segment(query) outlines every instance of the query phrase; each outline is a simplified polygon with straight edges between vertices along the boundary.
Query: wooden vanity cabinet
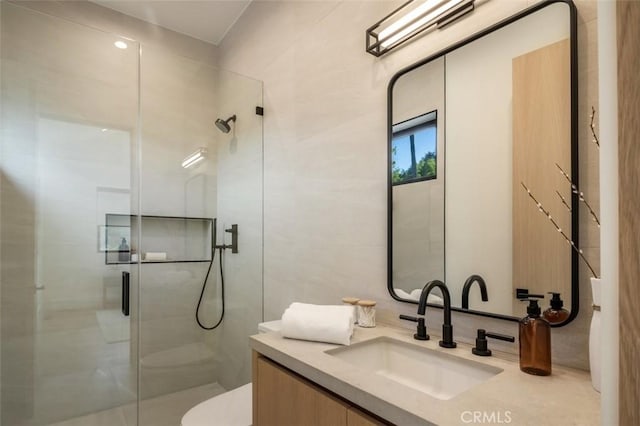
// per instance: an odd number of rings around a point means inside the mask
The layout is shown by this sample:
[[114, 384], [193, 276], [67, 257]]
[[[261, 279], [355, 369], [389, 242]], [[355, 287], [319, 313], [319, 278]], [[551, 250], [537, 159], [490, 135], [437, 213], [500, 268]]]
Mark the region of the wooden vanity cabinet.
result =
[[347, 426], [374, 426], [391, 425], [391, 423], [381, 421], [369, 415], [354, 407], [350, 407], [347, 411]]
[[344, 400], [254, 351], [253, 356], [253, 426], [378, 426], [391, 424], [380, 420], [368, 414]]

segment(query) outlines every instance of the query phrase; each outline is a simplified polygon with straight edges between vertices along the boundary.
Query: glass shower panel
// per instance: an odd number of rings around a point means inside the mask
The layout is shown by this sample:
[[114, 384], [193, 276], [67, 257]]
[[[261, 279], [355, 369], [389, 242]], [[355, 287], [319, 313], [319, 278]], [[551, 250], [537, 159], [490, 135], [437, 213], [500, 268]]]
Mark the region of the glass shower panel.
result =
[[225, 297], [227, 301], [225, 319], [217, 332], [206, 334], [216, 353], [217, 382], [229, 391], [251, 381], [251, 362], [248, 336], [257, 333], [257, 324], [263, 320], [263, 283], [262, 278], [263, 238], [263, 136], [262, 117], [255, 108], [263, 105], [263, 83], [238, 74], [220, 70], [216, 84], [218, 88], [217, 107], [218, 116], [224, 119], [236, 114], [236, 121], [227, 135], [216, 130], [217, 165], [218, 239], [219, 244], [232, 244], [231, 236], [225, 230], [238, 223], [238, 253], [234, 254], [228, 249], [223, 251], [223, 268], [225, 280]]
[[[256, 114], [256, 106], [262, 106], [262, 83], [240, 76], [149, 46], [143, 46], [141, 61], [141, 108], [142, 130], [141, 197], [142, 220], [139, 253], [142, 259], [140, 282], [140, 426], [175, 426], [190, 408], [202, 401], [250, 382], [251, 369], [248, 336], [257, 333], [257, 325], [262, 319], [262, 117]], [[213, 245], [231, 244], [231, 235], [224, 230], [238, 224], [238, 254], [227, 250], [212, 250]], [[222, 133], [214, 124], [217, 118], [224, 120], [235, 114], [236, 122], [230, 121], [230, 133]], [[205, 280], [206, 285], [200, 306], [198, 319], [206, 327], [213, 327], [221, 318], [224, 303], [224, 318], [214, 330], [205, 330], [197, 324], [196, 311]], [[224, 272], [224, 301], [219, 263], [221, 252]]]
[[[126, 262], [107, 264], [108, 255], [131, 244], [131, 230], [107, 226], [106, 214], [136, 214], [138, 199], [136, 173], [139, 76], [139, 44], [2, 1], [1, 6], [1, 53], [2, 123], [0, 150], [0, 251], [1, 425], [47, 425], [71, 419], [88, 424], [128, 424], [136, 424], [137, 390], [136, 322], [122, 312], [123, 277], [128, 275], [133, 296], [137, 290], [137, 266]], [[115, 47], [116, 40], [126, 43], [125, 49]]]

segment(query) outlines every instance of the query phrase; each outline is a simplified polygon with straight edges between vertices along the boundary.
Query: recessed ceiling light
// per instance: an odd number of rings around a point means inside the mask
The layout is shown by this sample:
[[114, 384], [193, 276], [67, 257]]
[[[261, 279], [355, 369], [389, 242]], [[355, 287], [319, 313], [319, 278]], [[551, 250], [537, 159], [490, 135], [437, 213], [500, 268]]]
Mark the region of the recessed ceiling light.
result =
[[114, 43], [115, 46], [120, 49], [126, 49], [128, 47], [126, 43], [123, 41], [119, 40]]

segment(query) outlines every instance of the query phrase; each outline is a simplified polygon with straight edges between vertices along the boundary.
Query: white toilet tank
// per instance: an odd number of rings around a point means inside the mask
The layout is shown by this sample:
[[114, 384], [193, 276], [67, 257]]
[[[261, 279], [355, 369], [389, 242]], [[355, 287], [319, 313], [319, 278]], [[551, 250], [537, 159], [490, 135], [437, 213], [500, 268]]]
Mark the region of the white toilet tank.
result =
[[[183, 417], [181, 421], [181, 426], [250, 426], [252, 423], [252, 384], [249, 383], [245, 385], [228, 392], [219, 395], [202, 402], [189, 410]], [[266, 322], [258, 324], [258, 329], [259, 333], [264, 333], [277, 331], [281, 331], [281, 320]]]

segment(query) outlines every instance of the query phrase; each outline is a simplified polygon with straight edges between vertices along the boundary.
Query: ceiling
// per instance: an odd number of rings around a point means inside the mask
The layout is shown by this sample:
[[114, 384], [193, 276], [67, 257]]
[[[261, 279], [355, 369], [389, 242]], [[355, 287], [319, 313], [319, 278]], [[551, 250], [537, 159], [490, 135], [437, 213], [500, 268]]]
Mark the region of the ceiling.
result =
[[217, 45], [221, 42], [228, 31], [247, 8], [251, 0], [209, 0], [203, 1], [181, 0], [164, 1], [152, 0], [92, 0], [92, 2], [159, 26]]

